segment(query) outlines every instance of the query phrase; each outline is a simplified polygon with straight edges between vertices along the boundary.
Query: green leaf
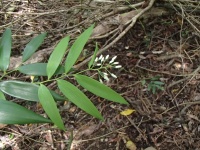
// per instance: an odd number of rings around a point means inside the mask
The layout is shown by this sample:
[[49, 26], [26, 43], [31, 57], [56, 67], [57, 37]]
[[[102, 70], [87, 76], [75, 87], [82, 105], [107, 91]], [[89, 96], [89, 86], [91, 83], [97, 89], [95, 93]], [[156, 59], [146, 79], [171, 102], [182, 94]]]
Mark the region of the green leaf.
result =
[[90, 36], [92, 33], [94, 26], [95, 25], [92, 25], [82, 33], [76, 40], [73, 44], [67, 56], [65, 63], [65, 73], [68, 73], [77, 60], [81, 53], [81, 52], [83, 49]]
[[152, 93], [155, 94], [156, 92], [156, 87], [154, 87], [156, 86], [152, 87]]
[[152, 77], [151, 80], [152, 81], [159, 80], [160, 78], [160, 76], [154, 76], [156, 77]]
[[5, 71], [8, 69], [10, 61], [11, 48], [12, 44], [12, 40], [11, 31], [10, 29], [6, 29], [6, 31], [4, 32], [0, 42], [0, 70]]
[[160, 81], [153, 81], [154, 84], [159, 85], [163, 85], [166, 84]]
[[163, 87], [159, 85], [155, 85], [156, 88], [161, 90], [165, 90], [164, 89]]
[[89, 91], [96, 95], [109, 100], [115, 102], [117, 102], [123, 104], [128, 104], [128, 102], [120, 95], [116, 92], [110, 88], [99, 82], [89, 77], [82, 75], [75, 75], [75, 78], [80, 85]]
[[[38, 102], [39, 101], [38, 94], [38, 90], [39, 86], [35, 84], [26, 82], [11, 80], [7, 81], [0, 82], [0, 90], [5, 93], [11, 96], [21, 99], [25, 100]], [[63, 97], [62, 97], [53, 91], [51, 91], [51, 92], [53, 96], [56, 100], [63, 101], [67, 99]]]
[[59, 64], [60, 64], [65, 53], [68, 46], [69, 41], [70, 39], [68, 35], [67, 37], [63, 38], [58, 44], [55, 48], [50, 57], [48, 61], [47, 67], [46, 70], [48, 75], [48, 79], [50, 79], [55, 72], [59, 66]]
[[97, 42], [96, 45], [94, 53], [92, 57], [92, 58], [88, 64], [88, 68], [92, 68], [91, 67], [93, 64], [96, 57], [97, 51], [99, 50], [98, 47]]
[[103, 118], [97, 109], [93, 104], [87, 97], [87, 96], [76, 87], [72, 84], [66, 81], [62, 80], [58, 80], [58, 82], [57, 80], [58, 86], [62, 93], [72, 102], [87, 113], [99, 119], [103, 119]]
[[142, 80], [141, 82], [143, 86], [146, 84], [146, 80]]
[[51, 120], [50, 120], [39, 115], [27, 109], [26, 108], [12, 102], [8, 101], [7, 101], [0, 99], [0, 115], [1, 115], [0, 119], [0, 123], [7, 124], [19, 124], [36, 123], [52, 123]]
[[6, 99], [2, 91], [0, 91], [0, 99], [5, 100], [6, 100]]
[[45, 37], [46, 37], [47, 33], [43, 33], [39, 35], [32, 39], [26, 46], [24, 50], [22, 58], [22, 62], [25, 62], [27, 60], [32, 56], [42, 43], [43, 42]]
[[[18, 68], [19, 72], [23, 73], [27, 75], [36, 76], [47, 76], [46, 67], [47, 69], [47, 63], [32, 63], [34, 64], [29, 64], [21, 66]], [[54, 74], [56, 75], [65, 73], [64, 72], [64, 66], [60, 66], [62, 65], [58, 66], [58, 67], [55, 73]]]
[[147, 87], [148, 92], [149, 91], [153, 88], [153, 84], [151, 83], [149, 83]]
[[38, 95], [41, 105], [42, 103], [43, 108], [49, 117], [58, 128], [62, 130], [65, 130], [65, 127], [62, 120], [55, 102], [50, 92], [47, 87], [42, 84], [41, 84], [38, 91]]

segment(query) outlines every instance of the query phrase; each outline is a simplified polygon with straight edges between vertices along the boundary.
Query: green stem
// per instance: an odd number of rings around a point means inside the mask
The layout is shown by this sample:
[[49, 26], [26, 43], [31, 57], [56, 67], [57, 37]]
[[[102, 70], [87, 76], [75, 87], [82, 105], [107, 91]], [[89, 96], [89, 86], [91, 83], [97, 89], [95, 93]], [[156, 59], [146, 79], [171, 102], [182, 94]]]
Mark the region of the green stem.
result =
[[70, 131], [71, 133], [69, 141], [67, 148], [67, 150], [70, 150], [71, 149], [71, 145], [73, 140], [73, 130]]

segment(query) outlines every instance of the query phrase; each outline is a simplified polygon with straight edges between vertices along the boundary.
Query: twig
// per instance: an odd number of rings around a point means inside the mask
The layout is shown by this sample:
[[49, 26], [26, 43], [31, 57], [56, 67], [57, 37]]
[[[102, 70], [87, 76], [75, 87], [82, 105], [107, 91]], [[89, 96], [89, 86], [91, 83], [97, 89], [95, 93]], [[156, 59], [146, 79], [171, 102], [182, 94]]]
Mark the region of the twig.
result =
[[[200, 101], [195, 101], [193, 102], [189, 102], [178, 104], [178, 106], [186, 105], [192, 106], [190, 105], [200, 104]], [[165, 114], [169, 111], [177, 107], [177, 106], [174, 106], [170, 108], [161, 113], [161, 115]], [[185, 107], [182, 109], [183, 110]]]
[[[117, 37], [109, 44], [103, 48], [98, 51], [97, 56], [102, 53], [108, 49], [112, 46], [124, 36], [135, 24], [139, 17], [141, 16], [150, 9], [153, 5], [155, 1], [156, 0], [151, 0], [149, 3], [149, 5], [136, 15], [136, 16], [131, 19], [131, 22], [125, 30], [118, 35], [118, 37]], [[93, 57], [91, 56], [89, 57], [82, 62], [77, 65], [74, 66], [76, 69], [79, 68], [88, 62], [88, 61]]]
[[114, 133], [115, 132], [119, 131], [126, 128], [131, 126], [132, 125], [129, 125], [125, 126], [121, 128], [117, 129], [114, 131], [107, 133], [103, 135], [100, 135], [100, 136], [89, 139], [88, 139], [83, 140], [73, 141], [78, 144], [78, 143], [90, 141], [99, 139], [107, 136]]
[[71, 148], [71, 147], [73, 140], [73, 131], [70, 131], [71, 135], [70, 136], [69, 142], [67, 148], [67, 150], [70, 150]]
[[110, 16], [120, 12], [120, 11], [124, 11], [131, 8], [135, 8], [136, 10], [136, 7], [141, 6], [145, 3], [144, 2], [140, 2], [140, 3], [135, 4], [123, 7], [117, 7], [116, 10], [113, 11], [102, 16], [100, 19], [102, 19]]

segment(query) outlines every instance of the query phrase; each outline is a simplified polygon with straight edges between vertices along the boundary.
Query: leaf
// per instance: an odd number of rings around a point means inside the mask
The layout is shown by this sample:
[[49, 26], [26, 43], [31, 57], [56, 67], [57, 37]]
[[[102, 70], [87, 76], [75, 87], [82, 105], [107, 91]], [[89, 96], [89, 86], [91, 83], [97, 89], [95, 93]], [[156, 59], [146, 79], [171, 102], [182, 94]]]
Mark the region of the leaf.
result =
[[143, 86], [146, 84], [146, 80], [142, 80], [141, 82]]
[[57, 69], [62, 60], [63, 57], [68, 46], [69, 41], [70, 39], [68, 35], [67, 37], [63, 38], [58, 44], [55, 48], [51, 55], [50, 54], [50, 58], [49, 58], [46, 70], [48, 75], [48, 79], [50, 79]]
[[155, 85], [156, 88], [161, 90], [165, 90], [164, 89], [163, 87], [159, 85]]
[[65, 130], [65, 127], [62, 120], [55, 102], [50, 92], [47, 87], [42, 84], [41, 84], [38, 91], [38, 95], [41, 105], [42, 103], [43, 108], [49, 117], [58, 128], [62, 130]]
[[119, 94], [110, 88], [99, 82], [89, 77], [82, 75], [75, 75], [75, 78], [80, 85], [89, 91], [96, 95], [109, 100], [115, 102], [117, 102], [123, 104], [128, 104], [128, 102]]
[[0, 43], [0, 70], [5, 71], [8, 69], [10, 61], [11, 48], [12, 44], [12, 40], [11, 31], [10, 29], [6, 29], [2, 36]]
[[65, 73], [68, 73], [77, 60], [79, 56], [80, 55], [82, 50], [89, 38], [92, 33], [94, 26], [95, 25], [92, 25], [82, 33], [76, 40], [73, 44], [67, 56], [65, 63]]
[[122, 114], [120, 115], [126, 116], [130, 115], [134, 112], [136, 111], [132, 109], [127, 109], [119, 113]]
[[132, 150], [136, 150], [137, 148], [135, 144], [131, 141], [129, 141], [131, 140], [127, 141], [126, 146], [127, 149]]
[[163, 85], [166, 84], [160, 81], [153, 81], [154, 84], [159, 85]]
[[92, 58], [88, 64], [88, 68], [92, 68], [91, 67], [93, 64], [96, 57], [97, 51], [99, 50], [98, 47], [97, 42], [96, 45], [94, 53], [92, 57]]
[[42, 43], [43, 42], [45, 37], [46, 37], [47, 33], [43, 33], [39, 35], [32, 39], [26, 46], [24, 50], [22, 58], [22, 62], [25, 62], [27, 60], [32, 56]]
[[159, 80], [160, 78], [160, 76], [154, 76], [156, 77], [152, 77], [151, 80], [152, 81]]
[[19, 124], [36, 123], [52, 123], [51, 120], [50, 120], [39, 115], [27, 109], [26, 108], [12, 102], [8, 101], [7, 101], [0, 99], [0, 123], [7, 124]]
[[147, 87], [148, 92], [149, 91], [153, 88], [153, 84], [150, 82]]
[[[34, 64], [29, 64], [21, 66], [18, 68], [19, 72], [23, 73], [27, 75], [36, 76], [47, 76], [46, 67], [47, 69], [47, 63], [32, 63]], [[58, 67], [55, 73], [54, 74], [56, 75], [64, 73], [64, 66], [60, 66], [62, 65], [58, 66]]]
[[6, 100], [6, 99], [2, 91], [0, 91], [0, 99], [5, 100]]
[[[7, 81], [0, 82], [0, 90], [5, 93], [11, 96], [21, 99], [25, 100], [38, 102], [39, 101], [38, 94], [38, 90], [39, 86], [35, 84], [26, 82], [11, 80]], [[53, 91], [51, 91], [51, 92], [53, 96], [56, 100], [63, 101], [67, 99], [63, 97], [62, 97]]]
[[143, 150], [158, 150], [153, 147], [148, 147]]
[[72, 84], [66, 81], [62, 80], [58, 80], [58, 82], [57, 80], [58, 86], [62, 93], [72, 102], [87, 113], [97, 118], [102, 120], [103, 118], [97, 109], [93, 104], [87, 97], [87, 96], [76, 87]]
[[152, 88], [152, 93], [155, 94], [156, 92], [156, 87], [154, 85]]

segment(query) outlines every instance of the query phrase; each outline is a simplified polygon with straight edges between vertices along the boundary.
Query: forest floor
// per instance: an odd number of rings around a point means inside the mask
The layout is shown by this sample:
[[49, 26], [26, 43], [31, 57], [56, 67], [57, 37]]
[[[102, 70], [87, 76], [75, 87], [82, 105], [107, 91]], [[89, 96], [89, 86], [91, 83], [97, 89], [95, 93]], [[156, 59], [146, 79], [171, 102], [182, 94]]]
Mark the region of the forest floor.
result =
[[[68, 149], [75, 150], [125, 150], [127, 149], [134, 150], [136, 146], [138, 150], [169, 150], [200, 150], [200, 27], [200, 2], [194, 0], [188, 1], [181, 0], [176, 2], [168, 0], [154, 2], [154, 8], [160, 8], [164, 13], [151, 15], [137, 19], [136, 23], [118, 40], [101, 53], [103, 56], [110, 55], [110, 57], [118, 56], [116, 60], [123, 66], [119, 69], [111, 70], [117, 77], [117, 79], [111, 78], [106, 84], [118, 92], [129, 102], [129, 106], [117, 104], [113, 102], [110, 102], [93, 95], [88, 95], [105, 119], [104, 122], [96, 119], [82, 111], [71, 103], [70, 108], [65, 108], [63, 104], [59, 104], [60, 112], [68, 131], [62, 132], [50, 124], [9, 125], [0, 129], [0, 146], [4, 144], [4, 149], [21, 150], [54, 150]], [[122, 13], [129, 12], [136, 8], [143, 9], [147, 7], [149, 1], [144, 2], [140, 1], [129, 2], [125, 0], [117, 1], [53, 1], [42, 0], [26, 1], [9, 0], [1, 3], [1, 12], [0, 30], [1, 34], [7, 27], [11, 28], [13, 35], [13, 42], [12, 57], [19, 57], [23, 51], [24, 46], [36, 35], [46, 31], [48, 35], [40, 49], [41, 50], [54, 47], [57, 42], [67, 35], [71, 36], [72, 41], [85, 29], [95, 22], [97, 26], [106, 20], [116, 19], [117, 14]], [[101, 26], [107, 33], [102, 33], [98, 30], [99, 37], [93, 37], [91, 41], [87, 44], [85, 48], [88, 54], [92, 54], [95, 47], [95, 42], [97, 42], [100, 49], [110, 44], [119, 35], [124, 32], [126, 25], [121, 26], [119, 18], [117, 23], [106, 22], [106, 25]], [[35, 111], [44, 113], [39, 104], [34, 104], [22, 103], [26, 106]], [[121, 115], [120, 112], [127, 109], [136, 110], [129, 115], [125, 116]], [[119, 7], [127, 8], [120, 12], [115, 12]], [[130, 5], [139, 4], [143, 3], [137, 7], [131, 8]], [[85, 64], [80, 67], [84, 70]], [[83, 55], [84, 60], [87, 56]], [[82, 59], [78, 60], [81, 64]], [[112, 12], [113, 14], [105, 16]], [[129, 143], [132, 147], [128, 146]]]

